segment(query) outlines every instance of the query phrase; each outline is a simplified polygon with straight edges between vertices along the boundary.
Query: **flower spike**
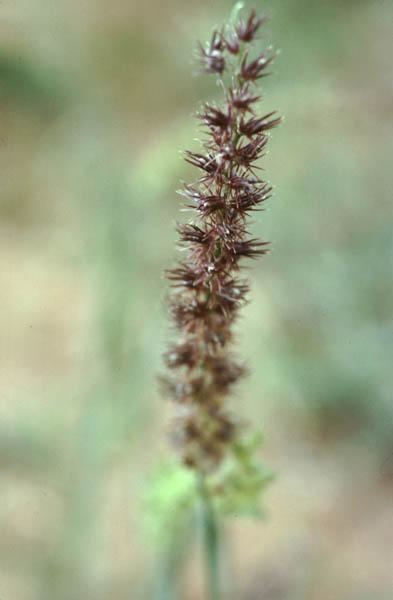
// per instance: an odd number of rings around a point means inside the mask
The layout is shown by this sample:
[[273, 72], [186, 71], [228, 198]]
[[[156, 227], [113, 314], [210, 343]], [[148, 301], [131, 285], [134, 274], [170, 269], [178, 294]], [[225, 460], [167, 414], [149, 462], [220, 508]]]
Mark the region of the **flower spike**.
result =
[[269, 139], [269, 131], [279, 124], [280, 120], [275, 111], [260, 116], [255, 112], [260, 97], [256, 84], [263, 77], [274, 56], [265, 52], [250, 61], [249, 50], [264, 20], [252, 11], [246, 20], [239, 18], [230, 29], [215, 30], [207, 46], [199, 45], [198, 56], [204, 72], [216, 74], [224, 88], [224, 101], [221, 107], [207, 102], [197, 115], [206, 135], [202, 151], [185, 151], [185, 160], [199, 170], [199, 178], [194, 184], [185, 184], [180, 193], [186, 201], [186, 206], [194, 212], [194, 219], [177, 227], [185, 257], [175, 268], [166, 272], [171, 286], [170, 308], [177, 338], [163, 357], [169, 373], [162, 381], [163, 386], [178, 408], [173, 439], [184, 464], [204, 475], [218, 467], [239, 435], [239, 426], [227, 408], [227, 399], [234, 386], [246, 373], [246, 367], [233, 356], [233, 325], [241, 308], [247, 300], [249, 288], [247, 281], [240, 276], [245, 259], [256, 259], [268, 252], [268, 242], [249, 236], [247, 218], [271, 197], [272, 187], [255, 174]]

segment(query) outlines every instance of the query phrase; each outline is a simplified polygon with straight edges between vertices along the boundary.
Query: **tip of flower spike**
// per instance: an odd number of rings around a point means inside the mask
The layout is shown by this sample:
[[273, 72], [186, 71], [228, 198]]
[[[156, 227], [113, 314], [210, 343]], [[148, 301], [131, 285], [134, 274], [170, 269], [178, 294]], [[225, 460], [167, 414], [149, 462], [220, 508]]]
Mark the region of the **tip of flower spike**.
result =
[[235, 25], [235, 31], [240, 41], [248, 43], [254, 40], [259, 29], [262, 24], [266, 22], [267, 18], [265, 16], [261, 17], [257, 17], [255, 10], [252, 10], [249, 15], [248, 19], [244, 20], [240, 18]]

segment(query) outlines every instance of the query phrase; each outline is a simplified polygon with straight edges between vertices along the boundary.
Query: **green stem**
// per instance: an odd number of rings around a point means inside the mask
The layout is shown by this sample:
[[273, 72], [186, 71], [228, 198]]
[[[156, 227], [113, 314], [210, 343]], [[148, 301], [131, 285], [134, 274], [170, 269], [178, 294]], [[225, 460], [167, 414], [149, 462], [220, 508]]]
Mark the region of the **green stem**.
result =
[[187, 527], [182, 536], [178, 531], [161, 558], [161, 564], [156, 600], [178, 600], [178, 586], [179, 574], [184, 561], [184, 557], [187, 556], [188, 536], [189, 531]]
[[176, 586], [177, 574], [177, 561], [173, 560], [173, 556], [169, 556], [166, 560], [164, 558], [159, 579], [159, 587], [156, 594], [157, 600], [176, 600], [177, 596]]
[[204, 477], [201, 475], [199, 483], [201, 502], [201, 519], [203, 539], [205, 564], [208, 594], [209, 600], [220, 600], [221, 596], [219, 554], [219, 531], [217, 519], [206, 484]]

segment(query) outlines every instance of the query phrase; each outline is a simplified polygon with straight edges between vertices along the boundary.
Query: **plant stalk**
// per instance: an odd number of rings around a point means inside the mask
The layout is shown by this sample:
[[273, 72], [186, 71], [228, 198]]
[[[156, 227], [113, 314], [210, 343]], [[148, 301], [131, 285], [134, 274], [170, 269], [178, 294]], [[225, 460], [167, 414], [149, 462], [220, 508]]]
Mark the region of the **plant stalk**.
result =
[[204, 476], [200, 476], [199, 485], [201, 501], [201, 525], [203, 540], [203, 549], [205, 566], [207, 593], [208, 600], [221, 600], [220, 563], [220, 555], [219, 528], [216, 514], [214, 510]]

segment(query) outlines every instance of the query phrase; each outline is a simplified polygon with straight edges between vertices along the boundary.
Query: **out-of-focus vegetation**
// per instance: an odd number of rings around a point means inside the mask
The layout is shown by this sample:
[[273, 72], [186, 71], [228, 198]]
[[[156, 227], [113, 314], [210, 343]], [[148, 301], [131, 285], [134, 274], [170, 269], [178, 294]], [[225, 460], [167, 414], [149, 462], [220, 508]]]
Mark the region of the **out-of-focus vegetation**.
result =
[[[198, 135], [192, 115], [202, 101], [217, 94], [213, 83], [197, 77], [191, 57], [194, 43], [229, 13], [231, 2], [121, 1], [46, 2], [39, 0], [0, 3], [0, 164], [2, 180], [0, 203], [1, 360], [0, 599], [9, 600], [149, 599], [156, 586], [163, 543], [141, 517], [151, 474], [169, 453], [164, 435], [171, 410], [159, 396], [155, 379], [168, 331], [164, 303], [166, 285], [160, 273], [175, 259], [174, 221], [179, 218], [178, 180], [193, 176], [178, 155]], [[271, 14], [266, 41], [282, 49], [273, 77], [265, 79], [265, 107], [285, 114], [285, 125], [275, 132], [264, 167], [278, 191], [254, 228], [273, 243], [273, 252], [250, 271], [253, 293], [238, 331], [240, 348], [251, 364], [252, 376], [238, 391], [233, 409], [264, 429], [263, 461], [279, 474], [266, 497], [267, 521], [238, 521], [227, 531], [235, 551], [228, 558], [228, 586], [234, 598], [253, 600], [387, 600], [391, 598], [393, 553], [392, 492], [393, 459], [392, 212], [393, 100], [393, 4], [387, 0], [284, 0], [278, 2], [255, 0], [254, 6]], [[191, 547], [181, 598], [188, 600], [202, 597]]]

